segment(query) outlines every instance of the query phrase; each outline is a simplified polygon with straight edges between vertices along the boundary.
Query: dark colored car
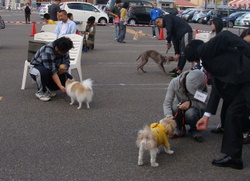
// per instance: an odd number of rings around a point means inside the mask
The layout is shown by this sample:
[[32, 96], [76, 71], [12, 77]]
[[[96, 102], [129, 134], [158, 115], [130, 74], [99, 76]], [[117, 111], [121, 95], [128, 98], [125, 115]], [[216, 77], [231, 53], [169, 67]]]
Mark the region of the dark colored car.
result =
[[235, 12], [235, 10], [210, 10], [207, 14], [207, 15], [203, 17], [201, 21], [202, 21], [203, 24], [211, 24], [211, 20], [216, 17], [220, 18], [227, 17], [231, 14]]
[[[148, 6], [131, 6], [128, 11], [128, 24], [150, 24], [151, 19], [150, 17], [150, 13], [153, 8], [154, 7]], [[162, 15], [166, 14], [166, 12], [164, 11], [162, 11]]]
[[170, 13], [168, 14], [177, 15], [178, 13], [178, 12], [177, 8], [169, 8], [163, 7], [162, 9], [166, 12]]
[[236, 19], [246, 13], [247, 12], [241, 11], [240, 12], [236, 12], [231, 14], [227, 17], [224, 17], [222, 18], [223, 24], [224, 27], [228, 27], [232, 28], [234, 25]]

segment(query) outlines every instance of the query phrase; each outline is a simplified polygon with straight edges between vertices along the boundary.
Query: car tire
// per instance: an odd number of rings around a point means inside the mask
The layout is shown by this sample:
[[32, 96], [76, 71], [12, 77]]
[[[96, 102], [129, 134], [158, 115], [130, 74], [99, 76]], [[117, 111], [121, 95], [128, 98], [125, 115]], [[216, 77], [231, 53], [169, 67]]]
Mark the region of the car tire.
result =
[[129, 19], [128, 22], [128, 24], [137, 24], [137, 21], [134, 19]]
[[232, 21], [229, 21], [228, 23], [228, 27], [231, 28], [233, 28], [234, 24]]
[[198, 19], [197, 23], [198, 22], [200, 24], [202, 24], [203, 20], [202, 22], [202, 19]]
[[105, 18], [100, 18], [98, 21], [98, 23], [102, 23], [100, 24], [106, 25], [107, 23], [107, 19]]

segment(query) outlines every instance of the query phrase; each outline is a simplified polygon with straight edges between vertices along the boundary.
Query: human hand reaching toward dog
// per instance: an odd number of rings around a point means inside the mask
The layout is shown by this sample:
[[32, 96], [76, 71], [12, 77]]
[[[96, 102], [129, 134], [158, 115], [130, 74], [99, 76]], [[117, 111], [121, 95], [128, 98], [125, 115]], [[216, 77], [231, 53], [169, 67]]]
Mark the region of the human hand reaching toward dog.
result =
[[196, 126], [197, 130], [203, 131], [207, 129], [209, 117], [208, 117], [204, 115], [197, 123]]

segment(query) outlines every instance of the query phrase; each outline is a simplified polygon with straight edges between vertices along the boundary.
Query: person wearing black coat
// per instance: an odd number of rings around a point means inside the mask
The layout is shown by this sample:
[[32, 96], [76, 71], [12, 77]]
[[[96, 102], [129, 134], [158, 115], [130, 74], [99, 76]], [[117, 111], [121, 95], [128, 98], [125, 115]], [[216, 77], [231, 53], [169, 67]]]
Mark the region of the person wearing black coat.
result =
[[171, 48], [172, 45], [171, 42], [173, 43], [175, 52], [175, 60], [179, 62], [176, 69], [171, 72], [175, 74], [171, 76], [173, 78], [179, 75], [182, 71], [185, 65], [186, 61], [185, 55], [184, 52], [185, 47], [193, 38], [193, 31], [191, 27], [186, 21], [179, 17], [174, 15], [168, 14], [164, 16], [162, 17], [164, 18], [157, 18], [156, 21], [156, 26], [162, 28], [166, 28], [167, 34], [166, 38], [167, 42], [167, 49]]
[[[209, 71], [214, 78], [213, 85], [218, 92], [221, 98], [229, 104], [226, 113], [223, 138], [221, 150], [226, 156], [221, 159], [214, 159], [212, 162], [213, 165], [223, 167], [230, 167], [236, 169], [243, 169], [242, 153], [243, 137], [243, 122], [247, 119], [250, 112], [250, 44], [231, 32], [227, 31], [223, 31], [206, 43], [199, 40], [194, 40], [186, 47], [185, 51], [188, 61], [194, 61], [201, 58], [204, 68]], [[207, 128], [209, 118], [205, 114], [197, 123], [197, 130], [206, 130]]]

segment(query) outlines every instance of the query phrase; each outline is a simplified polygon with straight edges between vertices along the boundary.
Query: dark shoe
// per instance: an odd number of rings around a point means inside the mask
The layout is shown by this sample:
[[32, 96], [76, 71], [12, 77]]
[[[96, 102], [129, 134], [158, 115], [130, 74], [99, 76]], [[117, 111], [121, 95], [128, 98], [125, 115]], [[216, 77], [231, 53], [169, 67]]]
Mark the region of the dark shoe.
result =
[[222, 127], [218, 127], [216, 128], [211, 130], [211, 133], [224, 133], [224, 129]]
[[247, 137], [243, 138], [243, 144], [250, 144], [250, 135], [247, 135]]
[[169, 74], [176, 74], [177, 73], [177, 69], [175, 68], [171, 71], [169, 71]]
[[203, 142], [203, 137], [201, 135], [197, 135], [193, 137], [196, 142]]
[[176, 74], [171, 75], [170, 78], [175, 78], [179, 76], [181, 74], [177, 73], [174, 73]]
[[232, 158], [233, 157], [226, 155], [228, 156], [226, 156], [221, 159], [217, 159], [219, 160], [214, 159], [212, 162], [213, 165], [221, 167], [230, 167], [236, 169], [243, 169], [243, 163], [242, 159], [238, 159]]

